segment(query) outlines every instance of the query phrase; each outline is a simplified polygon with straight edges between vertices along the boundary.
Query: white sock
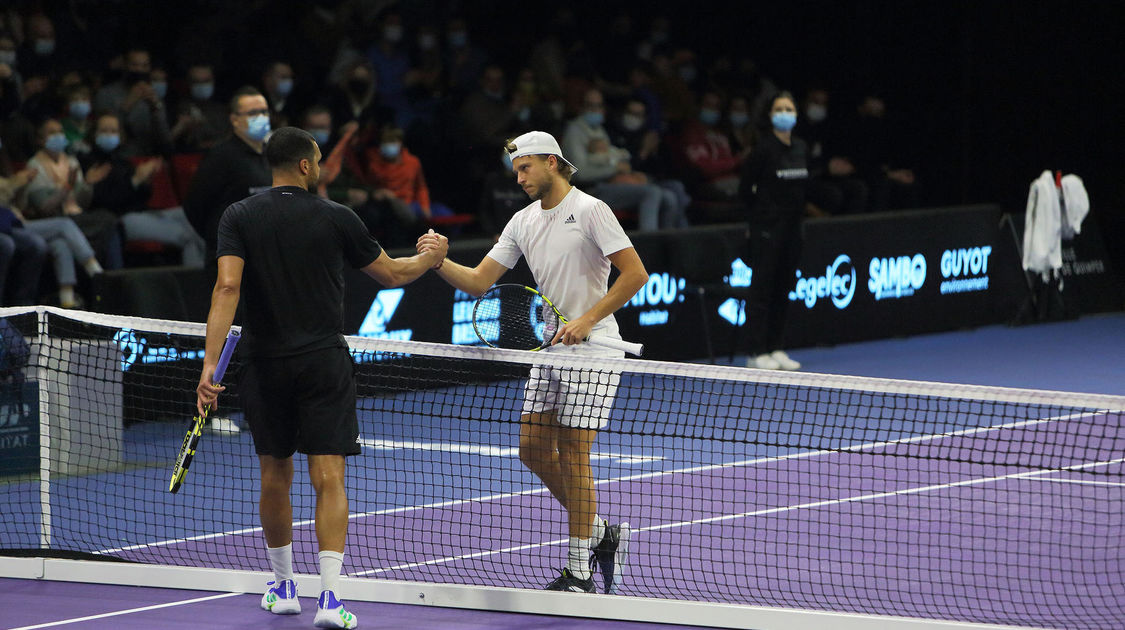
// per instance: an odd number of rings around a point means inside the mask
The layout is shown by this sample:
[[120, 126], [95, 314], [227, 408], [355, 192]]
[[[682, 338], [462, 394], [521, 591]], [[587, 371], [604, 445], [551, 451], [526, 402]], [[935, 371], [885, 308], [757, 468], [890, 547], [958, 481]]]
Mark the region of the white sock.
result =
[[75, 304], [75, 294], [73, 286], [62, 286], [59, 290], [59, 294], [60, 304], [64, 306]]
[[595, 514], [593, 518], [593, 526], [591, 532], [591, 540], [594, 546], [598, 546], [604, 537], [606, 524], [605, 521]]
[[267, 547], [267, 552], [272, 570], [274, 571], [275, 581], [279, 584], [285, 580], [290, 580], [293, 578], [292, 565], [292, 543], [280, 547], [274, 548]]
[[585, 580], [591, 578], [591, 574], [589, 564], [591, 541], [590, 539], [582, 539], [575, 537], [570, 537], [569, 541], [568, 568], [571, 574], [577, 578]]
[[96, 258], [90, 258], [83, 265], [88, 275], [92, 276], [98, 274], [103, 273], [104, 270]]
[[319, 559], [321, 582], [321, 591], [331, 591], [335, 593], [338, 591], [340, 576], [344, 554], [340, 552], [326, 551], [322, 551], [318, 555]]

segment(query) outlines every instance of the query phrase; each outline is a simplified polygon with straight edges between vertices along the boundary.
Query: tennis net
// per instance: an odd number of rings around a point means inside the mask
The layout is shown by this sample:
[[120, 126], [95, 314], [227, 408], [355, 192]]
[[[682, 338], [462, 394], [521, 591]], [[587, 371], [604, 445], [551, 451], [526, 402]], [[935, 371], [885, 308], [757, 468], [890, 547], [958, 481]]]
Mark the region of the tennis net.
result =
[[[621, 377], [616, 397], [592, 402], [608, 406], [610, 418], [593, 449], [599, 515], [632, 524], [633, 537], [620, 597], [600, 596], [589, 601], [679, 601], [870, 616], [872, 620], [905, 618], [1038, 627], [1117, 628], [1125, 626], [1122, 526], [1125, 515], [1125, 398], [632, 360], [583, 358], [427, 343], [348, 337], [356, 365], [362, 455], [348, 459], [349, 528], [344, 573], [371, 584], [406, 582], [527, 591], [540, 589], [565, 563], [567, 537], [563, 510], [519, 459], [519, 418], [528, 372], [542, 364], [577, 378], [607, 373]], [[242, 362], [235, 355], [213, 429], [205, 434], [180, 493], [167, 492], [169, 475], [193, 409], [205, 328], [197, 324], [40, 309], [0, 309], [0, 505], [0, 554], [79, 557], [221, 571], [269, 571], [257, 518], [257, 464], [249, 431], [243, 430], [238, 388]], [[295, 570], [317, 574], [312, 491], [299, 455], [293, 491]]]

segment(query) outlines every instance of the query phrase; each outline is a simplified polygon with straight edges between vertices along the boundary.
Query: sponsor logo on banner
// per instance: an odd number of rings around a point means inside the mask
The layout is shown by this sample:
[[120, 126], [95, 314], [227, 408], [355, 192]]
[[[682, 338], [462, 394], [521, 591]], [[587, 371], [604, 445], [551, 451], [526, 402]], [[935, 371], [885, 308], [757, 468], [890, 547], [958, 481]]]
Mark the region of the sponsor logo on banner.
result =
[[927, 261], [921, 253], [910, 256], [903, 256], [884, 258], [872, 258], [869, 264], [869, 273], [868, 288], [876, 300], [893, 299], [911, 296], [923, 286], [927, 270]]
[[945, 250], [941, 256], [940, 267], [943, 279], [940, 288], [941, 294], [946, 294], [985, 291], [989, 288], [989, 260], [993, 247], [986, 245], [976, 247], [949, 249]]
[[365, 337], [404, 340], [411, 340], [413, 333], [412, 329], [387, 330], [387, 326], [393, 317], [404, 295], [404, 289], [400, 288], [385, 289], [378, 292], [358, 331], [358, 336]]
[[668, 324], [670, 316], [666, 306], [684, 301], [683, 291], [686, 285], [686, 279], [673, 276], [665, 272], [651, 273], [647, 282], [624, 306], [643, 309], [638, 315], [638, 325], [643, 326], [654, 326]]
[[819, 300], [829, 299], [837, 309], [845, 309], [851, 302], [855, 294], [856, 273], [849, 256], [845, 254], [839, 254], [831, 265], [826, 266], [823, 275], [805, 277], [800, 269], [795, 272], [796, 282], [794, 289], [788, 293], [789, 300], [802, 302], [809, 309], [813, 308]]

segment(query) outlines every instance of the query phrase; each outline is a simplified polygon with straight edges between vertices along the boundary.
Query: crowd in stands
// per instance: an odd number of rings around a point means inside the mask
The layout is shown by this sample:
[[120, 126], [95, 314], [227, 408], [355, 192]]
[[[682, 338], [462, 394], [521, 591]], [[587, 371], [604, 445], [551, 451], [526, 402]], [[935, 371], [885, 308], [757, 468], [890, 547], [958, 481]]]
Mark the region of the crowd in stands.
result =
[[292, 124], [315, 136], [323, 156], [320, 193], [354, 209], [385, 247], [409, 247], [428, 226], [463, 236], [494, 237], [528, 198], [515, 182], [504, 148], [508, 139], [535, 128], [553, 133], [576, 168], [575, 185], [608, 202], [628, 230], [673, 229], [710, 222], [746, 220], [740, 172], [768, 128], [771, 97], [784, 87], [798, 95], [798, 122], [793, 134], [809, 143], [808, 216], [851, 214], [917, 206], [921, 195], [914, 173], [903, 160], [887, 102], [876, 93], [838, 96], [822, 85], [795, 86], [757, 66], [750, 50], [704, 51], [693, 47], [666, 16], [608, 12], [596, 26], [578, 27], [573, 10], [560, 5], [526, 49], [516, 50], [484, 20], [413, 10], [408, 2], [317, 2], [239, 35], [267, 6], [234, 11], [228, 22], [184, 24], [187, 41], [107, 41], [71, 12], [0, 9], [0, 305], [46, 302], [75, 308], [83, 303], [78, 287], [103, 270], [161, 262], [203, 267], [213, 255], [213, 227], [226, 204], [270, 185], [260, 149], [270, 130]]

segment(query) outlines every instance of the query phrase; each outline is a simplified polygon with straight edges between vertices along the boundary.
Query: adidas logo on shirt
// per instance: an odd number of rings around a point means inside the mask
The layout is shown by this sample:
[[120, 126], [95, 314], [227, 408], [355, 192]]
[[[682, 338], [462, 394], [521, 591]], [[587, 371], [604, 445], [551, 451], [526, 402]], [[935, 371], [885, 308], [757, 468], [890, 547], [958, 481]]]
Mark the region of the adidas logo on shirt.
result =
[[576, 219], [572, 213], [564, 222], [564, 224], [571, 224], [576, 223]]

